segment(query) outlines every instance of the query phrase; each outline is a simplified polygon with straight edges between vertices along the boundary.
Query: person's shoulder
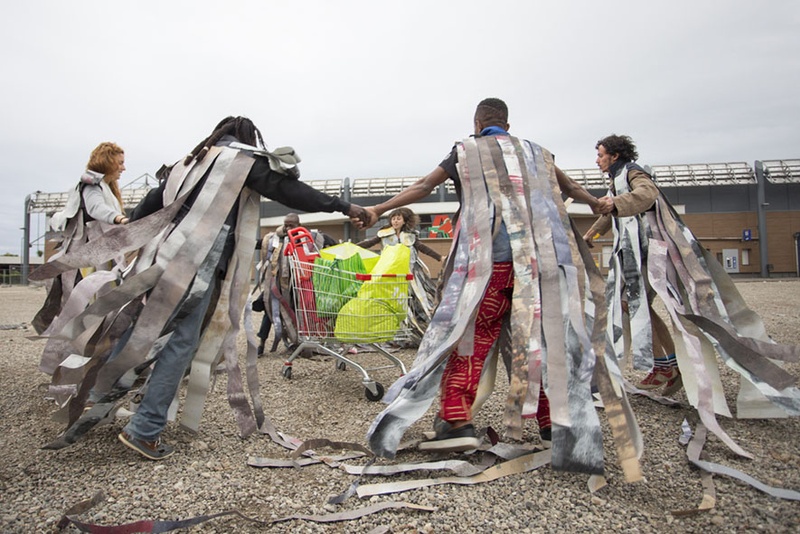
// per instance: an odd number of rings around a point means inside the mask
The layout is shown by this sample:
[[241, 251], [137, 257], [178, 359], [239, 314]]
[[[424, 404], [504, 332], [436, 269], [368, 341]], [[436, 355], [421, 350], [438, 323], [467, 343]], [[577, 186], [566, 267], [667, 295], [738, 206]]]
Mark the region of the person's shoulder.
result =
[[628, 173], [632, 177], [638, 175], [644, 175], [652, 180], [652, 175], [648, 172], [642, 167], [638, 164], [634, 162], [630, 162], [626, 164]]
[[458, 148], [459, 142], [456, 142], [451, 149], [446, 155], [443, 160], [439, 163], [439, 167], [443, 169], [451, 179], [457, 179], [456, 165], [458, 161]]
[[104, 177], [104, 174], [90, 170], [86, 170], [80, 177], [80, 183], [84, 184], [93, 185], [99, 185], [102, 181]]

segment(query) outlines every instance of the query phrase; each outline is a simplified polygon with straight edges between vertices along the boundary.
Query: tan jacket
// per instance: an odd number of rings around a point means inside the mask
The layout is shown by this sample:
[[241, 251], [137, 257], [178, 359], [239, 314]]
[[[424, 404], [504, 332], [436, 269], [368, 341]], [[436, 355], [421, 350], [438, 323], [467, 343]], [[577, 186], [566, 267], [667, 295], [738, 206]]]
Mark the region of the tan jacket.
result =
[[659, 190], [650, 177], [643, 171], [636, 169], [628, 169], [628, 181], [630, 188], [630, 192], [614, 196], [614, 210], [612, 214], [601, 215], [586, 234], [591, 237], [598, 234], [603, 235], [611, 229], [614, 216], [619, 217], [633, 216], [649, 210], [654, 204], [659, 194]]

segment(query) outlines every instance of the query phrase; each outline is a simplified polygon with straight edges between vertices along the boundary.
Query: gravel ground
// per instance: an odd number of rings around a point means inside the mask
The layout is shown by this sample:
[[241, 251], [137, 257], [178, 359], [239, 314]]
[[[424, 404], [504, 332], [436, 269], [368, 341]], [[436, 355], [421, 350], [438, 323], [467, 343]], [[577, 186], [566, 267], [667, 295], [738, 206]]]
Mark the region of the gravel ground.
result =
[[[615, 452], [606, 431], [607, 486], [594, 494], [587, 490], [587, 476], [555, 472], [547, 466], [534, 471], [472, 486], [443, 485], [362, 500], [355, 496], [336, 506], [326, 504], [328, 497], [345, 491], [355, 477], [322, 464], [290, 469], [248, 467], [248, 456], [288, 459], [290, 453], [261, 434], [241, 440], [225, 396], [224, 375], [208, 398], [204, 419], [197, 435], [190, 435], [171, 422], [163, 438], [177, 447], [177, 454], [162, 462], [147, 462], [115, 440], [125, 420], [98, 427], [75, 446], [56, 452], [41, 448], [64, 428], [51, 420], [55, 405], [43, 399], [43, 389], [49, 378], [36, 370], [44, 341], [28, 339], [34, 332], [28, 323], [46, 296], [43, 287], [0, 287], [0, 443], [3, 453], [0, 462], [0, 532], [51, 532], [66, 509], [102, 490], [106, 499], [78, 517], [85, 522], [114, 525], [145, 519], [176, 520], [231, 510], [265, 521], [297, 514], [310, 515], [352, 510], [388, 501], [402, 501], [437, 508], [434, 512], [391, 509], [351, 521], [324, 524], [299, 519], [263, 526], [230, 515], [184, 530], [191, 532], [484, 532], [488, 531], [543, 532], [661, 531], [686, 532], [799, 531], [800, 503], [771, 497], [734, 479], [715, 475], [717, 503], [712, 512], [676, 518], [669, 511], [697, 508], [703, 496], [699, 473], [688, 465], [685, 448], [677, 442], [684, 417], [694, 425], [698, 416], [686, 406], [668, 408], [643, 397], [631, 399], [646, 441], [642, 464], [646, 482], [626, 484], [615, 462]], [[263, 405], [278, 430], [303, 440], [317, 437], [365, 444], [365, 430], [384, 404], [367, 401], [357, 373], [336, 370], [333, 361], [297, 360], [291, 381], [280, 376], [284, 352], [259, 359]], [[724, 429], [756, 458], [749, 460], [737, 458], [715, 436], [709, 436], [702, 458], [739, 469], [769, 485], [800, 491], [800, 419], [774, 420], [721, 420]], [[738, 285], [749, 305], [763, 316], [769, 332], [777, 342], [800, 344], [800, 281], [796, 280], [740, 281]], [[503, 394], [494, 394], [476, 419], [477, 425], [500, 427]], [[434, 471], [363, 480], [367, 483], [439, 476]], [[406, 437], [417, 438], [431, 427], [432, 412], [411, 428]], [[723, 369], [729, 404], [735, 405], [735, 377]], [[374, 375], [387, 386], [398, 376], [397, 369], [384, 369]], [[430, 459], [417, 452], [399, 453], [398, 462], [415, 462]], [[481, 453], [470, 456], [451, 456], [478, 463]], [[410, 364], [413, 351], [400, 351], [400, 357]], [[535, 443], [535, 425], [525, 431]], [[800, 375], [800, 365], [792, 364], [788, 370]], [[497, 390], [504, 389], [501, 372]]]

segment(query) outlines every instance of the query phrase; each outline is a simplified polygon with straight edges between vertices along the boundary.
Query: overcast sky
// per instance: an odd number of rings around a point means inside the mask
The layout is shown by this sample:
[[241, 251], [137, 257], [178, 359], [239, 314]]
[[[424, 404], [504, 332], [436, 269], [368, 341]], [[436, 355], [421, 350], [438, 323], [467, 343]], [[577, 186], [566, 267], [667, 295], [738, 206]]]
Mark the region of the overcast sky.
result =
[[[120, 182], [125, 184], [183, 156], [226, 115], [246, 115], [257, 124], [270, 148], [291, 144], [302, 157], [301, 172], [306, 180], [425, 175], [445, 156], [454, 141], [471, 133], [473, 108], [483, 97], [496, 96], [509, 103], [511, 131], [551, 149], [563, 169], [594, 167], [596, 140], [610, 133], [630, 134], [638, 144], [641, 164], [708, 163], [800, 158], [800, 1], [754, 2], [750, 0], [645, 2], [639, 1], [395, 1], [134, 1], [5, 1], [0, 25], [1, 93], [0, 174], [5, 192], [1, 197], [0, 254], [21, 252], [25, 197], [35, 191], [56, 192], [70, 190], [84, 169], [91, 150], [101, 141], [113, 141], [125, 148], [127, 169]], [[33, 217], [32, 240], [45, 228]]]

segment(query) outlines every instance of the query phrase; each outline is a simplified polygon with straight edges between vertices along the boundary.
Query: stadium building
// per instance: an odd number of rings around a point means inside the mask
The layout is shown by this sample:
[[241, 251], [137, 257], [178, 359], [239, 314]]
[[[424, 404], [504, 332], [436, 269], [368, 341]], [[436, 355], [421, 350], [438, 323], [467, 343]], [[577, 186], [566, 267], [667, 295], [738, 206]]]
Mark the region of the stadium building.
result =
[[[800, 276], [800, 159], [755, 161], [753, 167], [746, 163], [695, 164], [654, 166], [648, 169], [663, 192], [702, 244], [715, 255], [726, 271], [735, 276]], [[444, 255], [449, 251], [453, 230], [452, 219], [459, 205], [452, 181], [447, 181], [424, 200], [408, 206], [421, 217], [420, 234], [425, 243]], [[419, 177], [369, 178], [307, 181], [315, 188], [364, 206], [374, 205], [390, 198], [419, 179]], [[325, 232], [338, 241], [359, 241], [374, 234], [385, 223], [385, 219], [366, 231], [356, 230], [342, 214], [300, 213], [303, 226]], [[25, 241], [30, 242], [30, 214], [43, 213], [47, 216], [61, 208], [67, 193], [34, 193], [25, 200]], [[598, 197], [607, 192], [607, 181], [598, 169], [564, 169], [566, 173]], [[276, 202], [263, 199], [261, 206], [261, 236], [274, 230], [291, 210]], [[150, 175], [144, 175], [122, 189], [127, 208], [132, 208], [155, 181]], [[567, 210], [581, 232], [585, 232], [596, 219], [586, 205], [571, 203]], [[593, 251], [597, 265], [606, 272], [612, 245], [611, 233], [596, 239]], [[435, 277], [440, 266], [424, 255]], [[23, 253], [21, 268], [25, 270], [26, 254]]]

